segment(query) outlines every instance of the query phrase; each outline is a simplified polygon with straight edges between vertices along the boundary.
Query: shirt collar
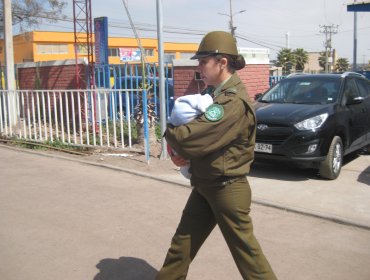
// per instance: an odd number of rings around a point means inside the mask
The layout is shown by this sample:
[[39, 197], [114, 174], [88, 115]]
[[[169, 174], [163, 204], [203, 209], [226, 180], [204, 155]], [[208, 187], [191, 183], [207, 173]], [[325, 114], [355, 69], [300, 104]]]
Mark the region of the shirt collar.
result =
[[229, 77], [219, 84], [216, 88], [213, 93], [214, 98], [220, 95], [221, 93], [222, 87], [229, 81], [232, 76], [231, 74]]

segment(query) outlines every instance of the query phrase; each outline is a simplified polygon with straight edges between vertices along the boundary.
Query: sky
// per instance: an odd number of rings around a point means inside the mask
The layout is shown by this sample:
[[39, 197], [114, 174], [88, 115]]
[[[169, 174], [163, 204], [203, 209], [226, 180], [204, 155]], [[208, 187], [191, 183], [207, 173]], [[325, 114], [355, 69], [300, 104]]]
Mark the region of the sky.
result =
[[[163, 38], [165, 42], [186, 42], [199, 43], [203, 35], [209, 31], [220, 30], [229, 31], [230, 1], [232, 1], [233, 23], [237, 28], [236, 33], [240, 37], [237, 42], [239, 47], [260, 48], [270, 48], [270, 59], [275, 59], [277, 52], [288, 45], [291, 49], [302, 48], [309, 52], [324, 51], [325, 36], [323, 32], [323, 25], [334, 25], [338, 32], [332, 35], [332, 45], [339, 57], [347, 58], [351, 63], [353, 59], [353, 42], [354, 14], [347, 11], [347, 4], [353, 3], [353, 0], [235, 0], [162, 0], [164, 33]], [[127, 1], [130, 14], [140, 36], [157, 38], [156, 27], [157, 22], [156, 7], [156, 0], [92, 0], [92, 17], [108, 16], [109, 26], [109, 36], [118, 37], [132, 37], [133, 33], [129, 26], [128, 18], [122, 1]], [[370, 12], [357, 13], [357, 63], [363, 63], [370, 60]], [[47, 23], [39, 26], [39, 30], [73, 31], [73, 23], [69, 22]], [[72, 0], [70, 0], [64, 14], [72, 18]], [[153, 31], [146, 31], [142, 29], [149, 29]], [[287, 32], [289, 39], [287, 43]]]

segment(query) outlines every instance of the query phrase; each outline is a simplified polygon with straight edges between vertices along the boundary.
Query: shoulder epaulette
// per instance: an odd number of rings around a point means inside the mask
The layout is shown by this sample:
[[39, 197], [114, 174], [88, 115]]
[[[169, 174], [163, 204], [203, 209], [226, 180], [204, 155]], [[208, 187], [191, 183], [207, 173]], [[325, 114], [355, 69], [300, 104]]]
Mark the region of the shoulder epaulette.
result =
[[234, 87], [230, 87], [232, 88], [227, 88], [225, 92], [226, 93], [236, 94], [237, 93], [237, 89]]

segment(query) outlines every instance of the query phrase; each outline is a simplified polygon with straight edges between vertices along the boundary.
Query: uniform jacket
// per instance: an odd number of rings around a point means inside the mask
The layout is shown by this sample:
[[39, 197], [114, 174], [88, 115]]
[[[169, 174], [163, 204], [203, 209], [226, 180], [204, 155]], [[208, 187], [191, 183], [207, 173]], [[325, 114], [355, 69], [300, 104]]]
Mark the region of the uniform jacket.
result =
[[234, 73], [221, 89], [221, 94], [214, 98], [214, 104], [218, 104], [222, 106], [224, 110], [224, 115], [220, 120], [214, 121], [209, 120], [202, 114], [189, 123], [176, 127], [168, 123], [165, 136], [168, 143], [177, 153], [186, 159], [190, 159], [191, 171], [192, 175], [191, 180], [193, 186], [199, 183], [219, 183], [234, 177], [244, 176], [249, 172], [251, 164], [254, 158], [254, 150], [256, 127], [256, 117], [246, 90], [238, 75]]

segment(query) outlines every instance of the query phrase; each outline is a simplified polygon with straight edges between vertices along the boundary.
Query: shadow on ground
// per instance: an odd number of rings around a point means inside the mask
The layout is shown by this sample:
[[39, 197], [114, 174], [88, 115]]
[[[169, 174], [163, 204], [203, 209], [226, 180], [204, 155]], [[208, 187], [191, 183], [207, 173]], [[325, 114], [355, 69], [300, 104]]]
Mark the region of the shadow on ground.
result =
[[[318, 169], [300, 167], [291, 163], [287, 162], [271, 161], [264, 161], [260, 160], [254, 162], [249, 175], [247, 176], [252, 177], [270, 179], [274, 179], [286, 181], [295, 181], [318, 180], [324, 180], [319, 175]], [[363, 152], [359, 151], [348, 155], [343, 158], [343, 166], [344, 166], [357, 159]], [[368, 169], [363, 171], [360, 176], [363, 183], [370, 184], [370, 170]]]
[[98, 274], [92, 280], [153, 280], [155, 277], [158, 271], [150, 265], [145, 261], [141, 259], [130, 257], [121, 257], [118, 259], [103, 259], [95, 266], [100, 270]]
[[369, 165], [366, 169], [359, 174], [357, 181], [368, 185], [370, 186], [370, 167]]
[[269, 179], [274, 179], [286, 181], [302, 181], [319, 179], [317, 175], [317, 170], [313, 169], [307, 169], [299, 168], [290, 164], [279, 162], [268, 162], [270, 163], [258, 161], [254, 162], [248, 177], [262, 178]]

